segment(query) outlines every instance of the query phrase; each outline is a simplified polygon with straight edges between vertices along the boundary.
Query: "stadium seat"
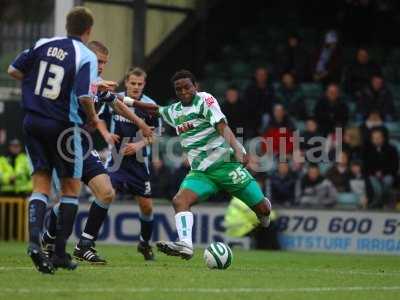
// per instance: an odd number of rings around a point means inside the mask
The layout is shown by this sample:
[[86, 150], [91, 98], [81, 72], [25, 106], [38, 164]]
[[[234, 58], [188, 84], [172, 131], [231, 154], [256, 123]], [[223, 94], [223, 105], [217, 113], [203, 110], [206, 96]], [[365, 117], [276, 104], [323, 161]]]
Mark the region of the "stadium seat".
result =
[[233, 62], [230, 67], [230, 77], [235, 78], [239, 77], [240, 78], [246, 78], [250, 77], [251, 73], [251, 67], [246, 63], [242, 61], [236, 61], [238, 62]]
[[303, 132], [305, 129], [305, 122], [303, 121], [296, 121], [295, 123], [296, 129], [300, 131], [301, 132]]
[[351, 207], [356, 209], [359, 203], [359, 199], [357, 195], [353, 193], [338, 193], [337, 202], [338, 205], [341, 206], [346, 206], [344, 207], [349, 208]]
[[382, 69], [383, 75], [386, 80], [387, 81], [392, 82], [396, 81], [398, 77], [397, 76], [397, 67], [389, 64], [390, 65], [383, 66]]
[[305, 95], [306, 98], [318, 98], [322, 95], [323, 91], [323, 89], [321, 85], [316, 83], [302, 83], [301, 86]]
[[319, 165], [320, 171], [322, 175], [325, 175], [327, 171], [331, 168], [333, 164], [330, 162], [326, 163], [320, 163]]
[[223, 99], [224, 94], [229, 85], [226, 81], [222, 79], [217, 79], [219, 80], [216, 80], [213, 86], [212, 92], [216, 95], [215, 96], [219, 98], [219, 99]]
[[400, 137], [400, 123], [398, 122], [386, 122], [385, 124], [389, 131], [389, 135], [392, 137]]
[[399, 154], [400, 152], [400, 140], [392, 138], [390, 140], [390, 144], [396, 147], [396, 148]]

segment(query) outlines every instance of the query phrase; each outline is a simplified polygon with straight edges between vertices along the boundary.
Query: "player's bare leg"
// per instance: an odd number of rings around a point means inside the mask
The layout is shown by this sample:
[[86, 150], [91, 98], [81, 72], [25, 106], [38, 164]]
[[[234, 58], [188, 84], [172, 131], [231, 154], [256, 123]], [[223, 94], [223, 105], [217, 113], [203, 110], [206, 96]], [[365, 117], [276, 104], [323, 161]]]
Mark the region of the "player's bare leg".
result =
[[50, 274], [53, 274], [55, 270], [51, 262], [42, 250], [40, 244], [40, 234], [42, 229], [47, 206], [48, 199], [50, 194], [51, 184], [51, 178], [47, 171], [37, 171], [32, 175], [33, 187], [33, 191], [29, 200], [29, 239], [28, 254], [31, 258], [35, 266], [39, 272]]
[[181, 189], [173, 199], [173, 203], [176, 214], [175, 216], [176, 226], [179, 238], [179, 241], [173, 242], [160, 241], [156, 244], [159, 251], [171, 256], [179, 256], [184, 259], [188, 259], [192, 258], [193, 254], [192, 232], [193, 222], [193, 215], [190, 211], [190, 207], [197, 201], [198, 197], [195, 193], [190, 190], [186, 189]]
[[140, 211], [140, 220], [141, 226], [140, 241], [138, 245], [138, 252], [142, 253], [146, 261], [147, 260], [154, 260], [154, 255], [152, 249], [149, 242], [153, 231], [153, 202], [151, 198], [141, 197], [143, 196], [137, 196], [136, 199], [139, 205]]
[[78, 196], [80, 191], [81, 185], [79, 180], [71, 178], [61, 178], [61, 196], [57, 220], [55, 246], [55, 252], [52, 258], [53, 265], [60, 268], [64, 268], [69, 270], [73, 270], [77, 267], [76, 263], [72, 261], [71, 256], [66, 251], [66, 244], [68, 239], [72, 233], [74, 223], [78, 208]]
[[264, 197], [263, 201], [262, 201], [258, 204], [252, 207], [252, 209], [256, 214], [260, 221], [262, 226], [264, 227], [268, 227], [270, 223], [270, 218], [269, 218], [271, 210], [271, 204], [268, 198]]
[[91, 205], [85, 228], [79, 241], [75, 248], [73, 255], [77, 260], [86, 261], [92, 264], [96, 264], [101, 265], [106, 264], [106, 260], [99, 256], [95, 248], [95, 242], [101, 227], [105, 219], [106, 219], [109, 207], [115, 197], [115, 192], [112, 186], [109, 176], [106, 174], [100, 174], [90, 180], [88, 184], [96, 199]]

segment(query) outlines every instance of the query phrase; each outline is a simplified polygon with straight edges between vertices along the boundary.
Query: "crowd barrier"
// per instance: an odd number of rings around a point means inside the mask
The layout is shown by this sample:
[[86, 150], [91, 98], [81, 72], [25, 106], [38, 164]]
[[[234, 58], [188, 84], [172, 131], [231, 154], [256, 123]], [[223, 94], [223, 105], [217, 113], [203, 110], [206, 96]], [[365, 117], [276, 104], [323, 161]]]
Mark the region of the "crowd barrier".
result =
[[22, 241], [26, 240], [27, 234], [27, 200], [24, 198], [4, 197], [0, 197], [0, 240], [11, 240]]

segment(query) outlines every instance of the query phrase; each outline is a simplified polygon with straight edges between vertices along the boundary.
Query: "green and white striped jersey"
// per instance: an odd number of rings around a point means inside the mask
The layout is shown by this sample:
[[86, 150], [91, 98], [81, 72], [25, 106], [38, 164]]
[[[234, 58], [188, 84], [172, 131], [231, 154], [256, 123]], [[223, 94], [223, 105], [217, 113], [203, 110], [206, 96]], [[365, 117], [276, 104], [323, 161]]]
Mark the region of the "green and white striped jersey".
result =
[[168, 106], [160, 107], [159, 112], [163, 119], [170, 125], [175, 128], [180, 140], [181, 145], [188, 158], [192, 170], [197, 170], [204, 171], [212, 165], [223, 160], [231, 155], [233, 151], [227, 142], [216, 130], [215, 125], [222, 120], [227, 121], [225, 115], [223, 114], [217, 101], [211, 94], [205, 92], [201, 92], [196, 94], [191, 105], [185, 106], [180, 102], [175, 103]]

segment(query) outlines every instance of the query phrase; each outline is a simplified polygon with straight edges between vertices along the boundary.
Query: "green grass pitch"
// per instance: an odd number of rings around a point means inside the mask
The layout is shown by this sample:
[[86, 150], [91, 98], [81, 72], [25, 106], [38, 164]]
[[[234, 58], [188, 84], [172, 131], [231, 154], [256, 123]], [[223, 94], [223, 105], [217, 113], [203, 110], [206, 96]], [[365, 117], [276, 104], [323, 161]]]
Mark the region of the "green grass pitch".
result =
[[199, 248], [191, 262], [157, 253], [156, 262], [146, 264], [133, 246], [107, 246], [99, 245], [98, 248], [109, 261], [107, 266], [92, 266], [82, 263], [76, 271], [58, 271], [54, 276], [41, 274], [34, 270], [30, 260], [25, 253], [26, 248], [25, 244], [0, 242], [0, 299], [27, 299], [31, 300], [64, 299], [136, 299], [252, 299], [363, 299], [371, 299], [400, 300], [400, 258], [391, 256], [364, 256], [279, 252], [233, 250], [234, 258], [232, 266], [227, 270], [210, 270], [205, 267], [202, 257], [203, 250]]

